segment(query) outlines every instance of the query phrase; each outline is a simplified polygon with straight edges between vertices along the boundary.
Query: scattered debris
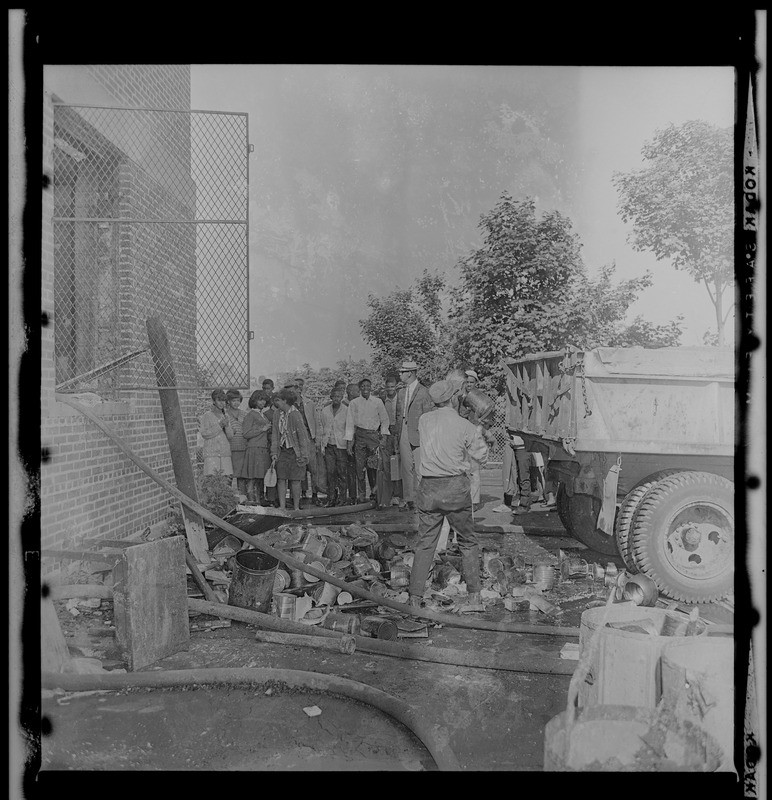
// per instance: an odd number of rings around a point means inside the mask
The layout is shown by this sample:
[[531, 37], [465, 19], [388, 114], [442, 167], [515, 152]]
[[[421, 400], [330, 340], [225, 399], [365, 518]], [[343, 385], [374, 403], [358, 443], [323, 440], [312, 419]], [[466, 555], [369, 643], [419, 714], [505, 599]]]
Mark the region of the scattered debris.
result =
[[570, 642], [564, 644], [560, 651], [560, 658], [571, 660], [578, 660], [580, 651], [579, 643], [574, 642]]
[[198, 621], [190, 624], [190, 631], [208, 631], [220, 628], [231, 628], [231, 619], [217, 619], [205, 620]]

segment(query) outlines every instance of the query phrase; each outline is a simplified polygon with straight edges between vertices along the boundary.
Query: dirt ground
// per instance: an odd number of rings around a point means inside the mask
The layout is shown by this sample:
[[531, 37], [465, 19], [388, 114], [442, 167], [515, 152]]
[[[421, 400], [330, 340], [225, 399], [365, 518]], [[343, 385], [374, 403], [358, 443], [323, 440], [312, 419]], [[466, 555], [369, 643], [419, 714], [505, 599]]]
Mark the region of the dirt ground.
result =
[[[77, 770], [296, 771], [433, 771], [437, 768], [429, 752], [413, 733], [382, 711], [346, 698], [256, 686], [249, 689], [191, 687], [85, 693], [43, 692], [41, 711], [47, 735], [42, 736], [40, 769], [44, 772]], [[352, 655], [255, 641], [253, 627], [234, 621], [230, 627], [191, 633], [189, 648], [151, 665], [150, 670], [173, 670], [206, 667], [270, 667], [319, 672], [345, 677], [381, 689], [421, 711], [422, 718], [448, 733], [450, 746], [464, 771], [541, 771], [543, 764], [545, 723], [565, 709], [569, 676], [477, 669], [392, 658], [358, 652]], [[566, 534], [555, 512], [542, 509], [520, 517], [510, 526], [510, 516], [490, 512], [501, 500], [497, 471], [483, 472], [483, 508], [477, 517], [482, 547], [496, 548], [503, 554], [527, 550], [555, 555], [564, 548], [602, 565], [622, 562], [590, 551]], [[556, 656], [569, 638], [534, 634], [514, 634], [429, 626], [429, 639], [414, 639], [410, 643], [515, 656], [525, 648], [535, 653]], [[62, 602], [56, 606], [72, 655], [99, 657], [106, 669], [123, 666], [110, 626], [111, 602], [103, 601], [99, 609], [83, 609], [77, 618], [69, 616]], [[588, 601], [597, 596], [590, 581], [574, 581], [559, 585], [552, 597], [564, 610], [556, 620], [534, 610], [509, 613], [499, 606], [486, 612], [486, 618], [576, 627]], [[309, 717], [303, 709], [316, 705], [322, 714]]]

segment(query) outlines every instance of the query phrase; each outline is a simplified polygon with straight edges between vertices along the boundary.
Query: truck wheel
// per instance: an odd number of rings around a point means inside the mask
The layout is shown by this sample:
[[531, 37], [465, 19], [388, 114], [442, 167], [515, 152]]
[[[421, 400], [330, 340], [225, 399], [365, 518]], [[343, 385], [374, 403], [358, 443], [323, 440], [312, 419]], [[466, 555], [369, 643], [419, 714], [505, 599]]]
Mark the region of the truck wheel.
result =
[[566, 492], [564, 484], [561, 481], [558, 485], [556, 495], [556, 509], [560, 520], [567, 532], [572, 534], [572, 530], [571, 523], [569, 506], [568, 502], [569, 498]]
[[634, 555], [631, 547], [630, 534], [641, 500], [656, 483], [663, 478], [681, 471], [677, 469], [669, 469], [657, 472], [635, 486], [625, 497], [619, 509], [615, 522], [615, 536], [618, 549], [628, 571], [634, 574], [639, 571], [634, 559]]
[[657, 482], [640, 502], [632, 527], [632, 548], [634, 561], [641, 572], [653, 579], [661, 592], [676, 600], [694, 603], [706, 603], [720, 599], [733, 589], [734, 523], [734, 486], [732, 482], [718, 475], [702, 472], [682, 472]]
[[601, 509], [601, 501], [589, 495], [583, 494], [575, 494], [567, 500], [571, 527], [567, 528], [572, 536], [590, 548], [606, 555], [619, 556], [616, 540], [614, 535], [609, 536], [596, 529], [597, 519]]

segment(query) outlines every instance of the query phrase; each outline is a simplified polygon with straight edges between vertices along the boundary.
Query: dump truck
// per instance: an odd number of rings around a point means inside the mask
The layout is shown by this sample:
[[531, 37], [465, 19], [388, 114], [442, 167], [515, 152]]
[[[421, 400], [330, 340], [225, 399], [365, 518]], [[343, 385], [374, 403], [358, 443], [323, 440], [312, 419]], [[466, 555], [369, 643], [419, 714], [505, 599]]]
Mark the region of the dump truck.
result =
[[557, 483], [557, 511], [567, 531], [586, 546], [607, 555], [619, 555], [630, 573], [641, 572], [654, 580], [661, 593], [679, 601], [703, 603], [721, 599], [734, 589], [734, 467], [735, 355], [732, 349], [700, 347], [658, 348], [597, 348], [538, 353], [504, 363], [508, 401], [505, 419], [531, 450], [546, 453], [547, 475]]

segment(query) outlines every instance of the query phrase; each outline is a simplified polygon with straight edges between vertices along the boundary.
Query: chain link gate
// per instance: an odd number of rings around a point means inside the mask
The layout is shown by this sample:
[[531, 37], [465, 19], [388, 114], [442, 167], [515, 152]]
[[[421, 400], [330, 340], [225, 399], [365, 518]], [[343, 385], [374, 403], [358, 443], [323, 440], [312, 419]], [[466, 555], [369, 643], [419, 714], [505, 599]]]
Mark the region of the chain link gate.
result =
[[216, 386], [249, 388], [248, 327], [248, 119], [245, 113], [116, 108], [54, 104], [54, 238], [55, 367], [57, 391], [91, 391], [111, 399], [128, 390], [156, 388], [157, 384], [147, 336], [146, 319], [158, 316], [166, 329], [174, 363], [174, 376], [163, 375], [164, 385], [185, 389], [210, 389]]

